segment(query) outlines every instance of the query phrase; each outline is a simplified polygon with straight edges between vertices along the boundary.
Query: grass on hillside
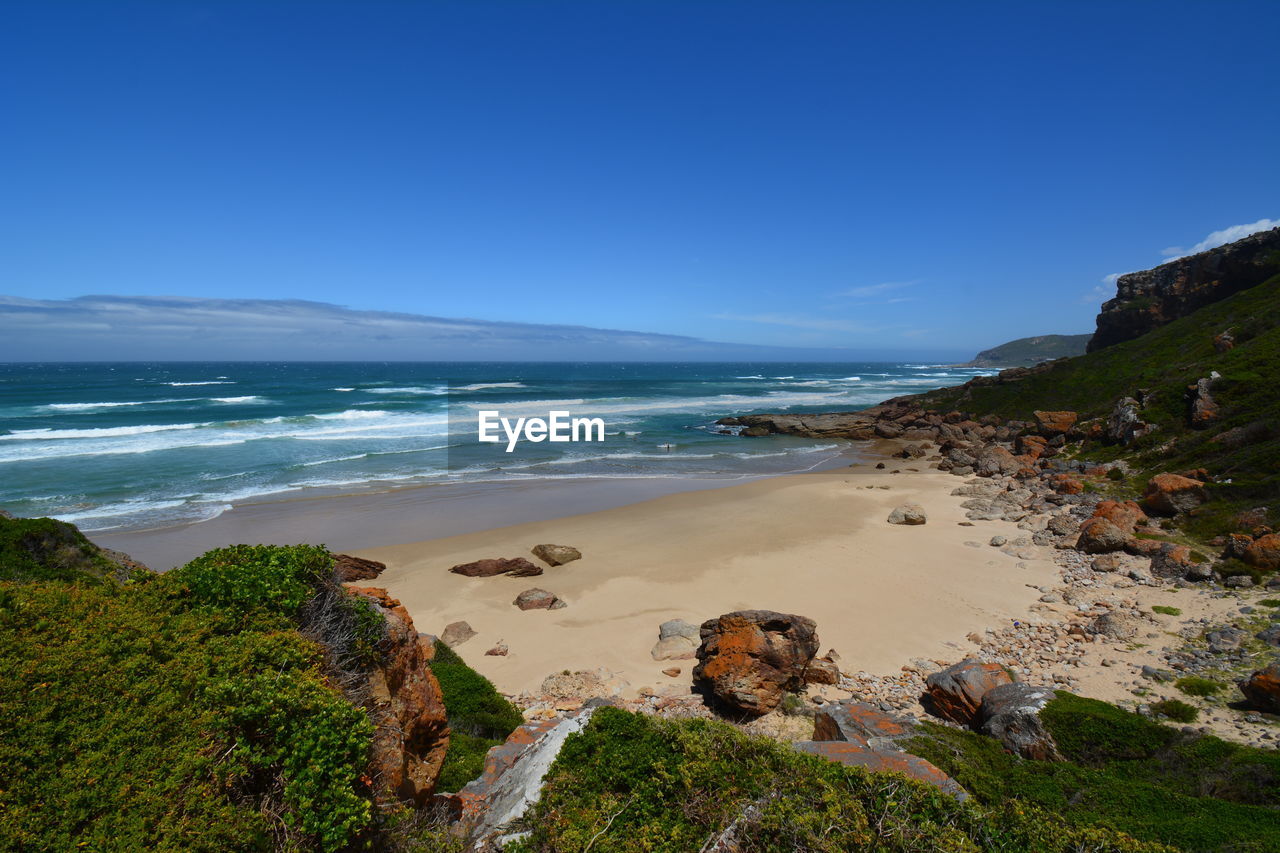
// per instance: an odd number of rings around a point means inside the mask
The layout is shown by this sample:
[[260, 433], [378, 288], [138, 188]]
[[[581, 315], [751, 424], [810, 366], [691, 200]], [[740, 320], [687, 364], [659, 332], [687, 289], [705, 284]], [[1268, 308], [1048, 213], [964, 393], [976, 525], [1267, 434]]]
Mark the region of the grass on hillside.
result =
[[803, 754], [771, 739], [747, 736], [725, 723], [703, 720], [667, 721], [602, 707], [582, 733], [570, 736], [548, 775], [542, 795], [523, 822], [532, 835], [507, 849], [513, 853], [582, 853], [586, 851], [698, 851], [709, 838], [737, 822], [737, 850], [750, 851], [1000, 851], [1027, 853], [1034, 851], [1153, 851], [1170, 849], [1155, 843], [1137, 841], [1107, 828], [1069, 826], [1048, 812], [1024, 802], [984, 805], [972, 801], [962, 804], [934, 787], [893, 774], [874, 774]]
[[940, 766], [984, 804], [1020, 801], [1052, 812], [1074, 826], [1108, 826], [1142, 839], [1157, 840], [1187, 851], [1280, 851], [1280, 751], [1243, 747], [1211, 736], [1189, 735], [1102, 702], [1060, 692], [1041, 715], [1068, 762], [1027, 761], [1006, 752], [993, 738], [929, 723], [907, 748]]
[[48, 518], [0, 518], [0, 581], [76, 581], [92, 585], [106, 579], [127, 581], [133, 574], [105, 557], [100, 550], [85, 538], [74, 525]]
[[[1219, 480], [1210, 486], [1212, 501], [1194, 514], [1189, 528], [1208, 537], [1223, 531], [1230, 515], [1249, 507], [1270, 505], [1270, 523], [1280, 522], [1280, 387], [1275, 378], [1280, 359], [1280, 275], [1133, 340], [1051, 365], [1043, 372], [1016, 382], [942, 389], [924, 394], [922, 402], [929, 407], [1029, 420], [1035, 410], [1074, 410], [1084, 418], [1108, 416], [1117, 400], [1143, 391], [1148, 399], [1142, 418], [1160, 427], [1128, 448], [1090, 446], [1085, 455], [1100, 459], [1124, 457], [1141, 468], [1143, 474], [1205, 467]], [[1210, 391], [1220, 408], [1221, 419], [1206, 430], [1194, 430], [1187, 425], [1186, 387], [1215, 370], [1221, 375]], [[1228, 430], [1262, 423], [1262, 436], [1240, 447], [1214, 440]], [[1228, 329], [1236, 339], [1235, 348], [1222, 354], [1215, 351], [1213, 337]], [[1131, 491], [1146, 481], [1140, 478], [1131, 482]]]

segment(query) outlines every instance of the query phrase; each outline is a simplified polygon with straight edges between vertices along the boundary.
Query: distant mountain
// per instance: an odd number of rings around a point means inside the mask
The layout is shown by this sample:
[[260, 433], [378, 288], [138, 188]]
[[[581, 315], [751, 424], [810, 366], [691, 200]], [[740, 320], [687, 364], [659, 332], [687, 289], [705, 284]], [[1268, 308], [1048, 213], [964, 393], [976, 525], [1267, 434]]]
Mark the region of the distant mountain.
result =
[[1031, 365], [1058, 358], [1083, 355], [1092, 334], [1074, 335], [1046, 335], [1018, 339], [978, 353], [973, 360], [964, 366], [975, 367], [1003, 367]]

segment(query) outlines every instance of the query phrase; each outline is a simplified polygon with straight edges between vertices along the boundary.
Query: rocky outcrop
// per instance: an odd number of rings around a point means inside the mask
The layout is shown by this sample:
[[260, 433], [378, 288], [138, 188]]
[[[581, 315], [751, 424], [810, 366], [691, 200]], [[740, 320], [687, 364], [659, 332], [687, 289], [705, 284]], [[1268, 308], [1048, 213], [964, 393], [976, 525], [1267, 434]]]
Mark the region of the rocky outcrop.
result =
[[380, 562], [343, 554], [333, 554], [335, 565], [335, 571], [340, 582], [346, 583], [373, 579], [377, 577], [386, 569], [386, 565]]
[[1076, 423], [1079, 417], [1076, 412], [1068, 411], [1036, 411], [1032, 413], [1036, 420], [1038, 429], [1041, 435], [1051, 437], [1068, 433]]
[[658, 641], [651, 650], [651, 656], [655, 661], [694, 659], [701, 640], [699, 627], [681, 619], [672, 619], [660, 624]]
[[1280, 248], [1280, 228], [1254, 234], [1236, 242], [1164, 264], [1151, 270], [1119, 276], [1116, 297], [1103, 304], [1095, 333], [1088, 346], [1090, 352], [1138, 337], [1216, 301], [1259, 284], [1276, 273], [1269, 257]]
[[449, 799], [455, 813], [472, 841], [472, 849], [492, 849], [489, 845], [498, 838], [509, 824], [518, 819], [540, 798], [543, 780], [568, 737], [584, 729], [596, 709], [608, 703], [592, 699], [574, 714], [522, 724], [500, 745], [487, 753], [482, 774]]
[[693, 680], [711, 695], [715, 701], [730, 712], [758, 716], [776, 708], [786, 692], [796, 690], [804, 684], [806, 668], [817, 652], [819, 645], [815, 623], [806, 617], [763, 610], [750, 610], [729, 613], [703, 623], [700, 629], [701, 644], [695, 654], [699, 662], [693, 669]]
[[1124, 397], [1117, 401], [1107, 421], [1105, 436], [1110, 442], [1125, 445], [1150, 433], [1153, 428], [1141, 418], [1141, 403], [1133, 397]]
[[1061, 760], [1061, 756], [1054, 740], [1039, 714], [1056, 695], [1052, 689], [1021, 683], [1010, 683], [994, 687], [985, 693], [975, 722], [979, 731], [998, 740], [1011, 752], [1030, 760]]
[[570, 546], [550, 544], [540, 544], [533, 547], [531, 551], [535, 556], [553, 567], [559, 566], [582, 558], [582, 554], [578, 549]]
[[469, 577], [488, 577], [500, 575], [506, 575], [514, 577], [522, 577], [537, 576], [543, 574], [543, 569], [524, 558], [490, 558], [457, 565], [449, 569], [450, 572]]
[[366, 599], [385, 620], [385, 632], [378, 646], [379, 658], [368, 674], [368, 695], [364, 705], [376, 727], [371, 750], [370, 766], [375, 788], [383, 800], [406, 800], [423, 806], [433, 794], [449, 742], [447, 715], [439, 685], [429, 666], [432, 649], [422, 642], [406, 609], [383, 589], [368, 587], [348, 587], [349, 592]]
[[1101, 517], [1091, 517], [1080, 525], [1079, 535], [1075, 546], [1077, 550], [1087, 554], [1102, 554], [1123, 551], [1132, 538], [1131, 534], [1126, 532], [1108, 519]]
[[998, 664], [981, 662], [975, 659], [967, 659], [928, 676], [926, 680], [926, 697], [928, 709], [937, 716], [965, 725], [970, 725], [976, 717], [983, 698], [988, 691], [1000, 685], [1013, 682], [1008, 673]]
[[1263, 669], [1253, 672], [1249, 677], [1238, 682], [1238, 686], [1252, 707], [1272, 713], [1280, 713], [1280, 661]]
[[936, 766], [924, 759], [906, 752], [874, 749], [859, 743], [839, 741], [802, 741], [791, 744], [794, 749], [848, 766], [857, 766], [873, 772], [895, 772], [935, 786], [959, 800], [966, 800], [968, 795], [959, 784]]
[[1218, 405], [1211, 395], [1210, 391], [1213, 383], [1220, 376], [1215, 370], [1209, 377], [1202, 378], [1187, 388], [1188, 420], [1190, 426], [1197, 429], [1202, 429], [1211, 425], [1220, 418], [1220, 411]]
[[911, 503], [901, 505], [892, 510], [887, 519], [888, 524], [901, 525], [924, 525], [927, 521], [927, 512], [918, 504]]

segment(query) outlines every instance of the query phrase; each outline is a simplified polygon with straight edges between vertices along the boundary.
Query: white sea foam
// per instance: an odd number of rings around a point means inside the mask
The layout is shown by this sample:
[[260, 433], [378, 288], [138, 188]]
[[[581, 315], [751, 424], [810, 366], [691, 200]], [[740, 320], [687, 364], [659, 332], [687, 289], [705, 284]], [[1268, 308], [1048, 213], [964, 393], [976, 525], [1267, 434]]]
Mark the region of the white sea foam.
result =
[[236, 384], [234, 381], [220, 380], [211, 380], [207, 381], [177, 382], [169, 382], [164, 384], [174, 387], [200, 386], [209, 385]]
[[264, 397], [253, 395], [246, 396], [217, 398], [211, 398], [212, 402], [228, 404], [259, 403], [271, 402]]
[[458, 391], [475, 391], [491, 389], [502, 389], [523, 388], [527, 387], [524, 383], [518, 382], [496, 382], [494, 383], [478, 383], [460, 386], [456, 386], [453, 390]]

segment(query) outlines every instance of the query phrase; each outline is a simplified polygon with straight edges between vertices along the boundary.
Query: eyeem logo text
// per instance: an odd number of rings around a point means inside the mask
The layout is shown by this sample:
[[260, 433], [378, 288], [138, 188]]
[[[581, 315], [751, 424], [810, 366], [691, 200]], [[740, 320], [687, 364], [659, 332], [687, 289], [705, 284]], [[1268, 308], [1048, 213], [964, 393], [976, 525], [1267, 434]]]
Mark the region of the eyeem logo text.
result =
[[547, 419], [519, 417], [513, 420], [502, 416], [498, 410], [480, 410], [478, 414], [478, 441], [488, 443], [500, 443], [504, 440], [498, 429], [505, 434], [506, 452], [511, 453], [521, 439], [536, 443], [546, 440], [553, 442], [604, 441], [605, 425], [602, 418], [572, 417], [570, 411], [549, 411]]

